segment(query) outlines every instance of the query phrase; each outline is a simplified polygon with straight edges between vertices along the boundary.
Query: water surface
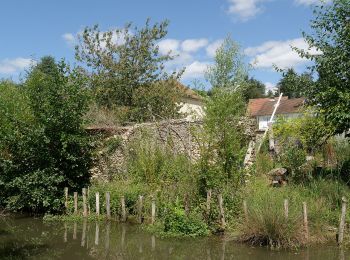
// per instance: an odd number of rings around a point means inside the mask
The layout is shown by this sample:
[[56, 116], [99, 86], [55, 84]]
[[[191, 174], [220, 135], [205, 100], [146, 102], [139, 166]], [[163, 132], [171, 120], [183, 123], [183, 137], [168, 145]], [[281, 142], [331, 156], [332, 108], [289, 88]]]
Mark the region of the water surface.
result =
[[206, 238], [187, 239], [160, 239], [144, 231], [137, 225], [120, 224], [115, 222], [107, 223], [103, 222], [97, 223], [92, 222], [74, 223], [47, 223], [37, 218], [13, 217], [0, 217], [0, 259], [84, 259], [228, 259], [257, 260], [298, 259], [309, 260], [350, 259], [350, 251], [340, 250], [334, 245], [314, 247], [297, 251], [272, 251], [265, 248], [246, 246], [214, 236]]

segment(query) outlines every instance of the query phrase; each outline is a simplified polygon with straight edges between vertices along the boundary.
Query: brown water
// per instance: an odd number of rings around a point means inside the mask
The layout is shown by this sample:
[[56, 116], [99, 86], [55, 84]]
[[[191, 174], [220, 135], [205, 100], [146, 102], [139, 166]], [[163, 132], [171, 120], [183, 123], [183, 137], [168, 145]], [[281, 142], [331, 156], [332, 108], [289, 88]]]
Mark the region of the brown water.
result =
[[250, 260], [300, 259], [307, 260], [350, 259], [350, 251], [340, 250], [334, 245], [316, 247], [295, 251], [272, 251], [265, 248], [255, 248], [239, 244], [232, 241], [226, 241], [216, 236], [205, 238], [189, 239], [160, 239], [142, 230], [139, 226], [114, 223], [66, 223], [45, 223], [40, 219], [17, 217], [0, 217], [0, 259], [101, 259], [237, 259]]

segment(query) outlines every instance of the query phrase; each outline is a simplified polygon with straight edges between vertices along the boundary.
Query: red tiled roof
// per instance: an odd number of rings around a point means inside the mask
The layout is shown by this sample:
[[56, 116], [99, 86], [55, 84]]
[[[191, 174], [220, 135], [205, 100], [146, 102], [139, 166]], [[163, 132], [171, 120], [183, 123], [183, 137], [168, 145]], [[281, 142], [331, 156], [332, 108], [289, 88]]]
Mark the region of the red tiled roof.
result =
[[[249, 116], [255, 116], [272, 115], [274, 109], [274, 105], [278, 102], [278, 97], [274, 98], [268, 98], [250, 99], [249, 101], [248, 108], [248, 112]], [[296, 113], [300, 112], [300, 109], [303, 104], [305, 99], [303, 98], [298, 98], [288, 99], [288, 97], [282, 97], [280, 104], [276, 112], [276, 114], [283, 114]]]

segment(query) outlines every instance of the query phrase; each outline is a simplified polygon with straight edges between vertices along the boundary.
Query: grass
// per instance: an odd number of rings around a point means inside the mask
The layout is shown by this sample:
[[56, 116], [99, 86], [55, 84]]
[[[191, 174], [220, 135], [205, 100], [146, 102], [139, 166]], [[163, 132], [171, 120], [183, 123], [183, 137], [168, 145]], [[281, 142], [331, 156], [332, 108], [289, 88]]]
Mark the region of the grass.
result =
[[[345, 184], [332, 180], [316, 179], [306, 185], [290, 185], [285, 187], [277, 188], [270, 187], [267, 180], [262, 177], [258, 177], [252, 180], [243, 192], [248, 205], [248, 216], [247, 220], [241, 213], [238, 229], [240, 236], [239, 240], [245, 242], [255, 245], [266, 245], [272, 248], [296, 248], [311, 243], [327, 242], [330, 238], [334, 240], [335, 234], [330, 234], [330, 230], [335, 230], [338, 224], [340, 212], [340, 201], [342, 196], [349, 196], [349, 189]], [[310, 237], [309, 241], [305, 240], [302, 217], [302, 203], [307, 202]], [[287, 198], [289, 202], [289, 211], [288, 218], [285, 217], [284, 210], [284, 201]]]

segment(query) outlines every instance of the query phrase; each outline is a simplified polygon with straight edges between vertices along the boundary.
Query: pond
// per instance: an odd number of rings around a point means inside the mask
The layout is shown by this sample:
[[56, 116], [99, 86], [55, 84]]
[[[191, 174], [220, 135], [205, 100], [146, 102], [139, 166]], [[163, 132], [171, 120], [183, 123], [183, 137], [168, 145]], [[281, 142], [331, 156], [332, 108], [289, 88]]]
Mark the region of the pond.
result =
[[214, 236], [203, 238], [169, 239], [161, 239], [144, 231], [137, 225], [121, 224], [113, 222], [109, 223], [102, 222], [98, 223], [90, 222], [77, 223], [45, 222], [41, 219], [10, 216], [12, 217], [0, 217], [0, 259], [84, 259], [239, 259], [248, 260], [301, 259], [306, 260], [350, 259], [350, 251], [340, 250], [334, 245], [324, 245], [296, 251], [273, 251], [263, 248], [246, 246]]

